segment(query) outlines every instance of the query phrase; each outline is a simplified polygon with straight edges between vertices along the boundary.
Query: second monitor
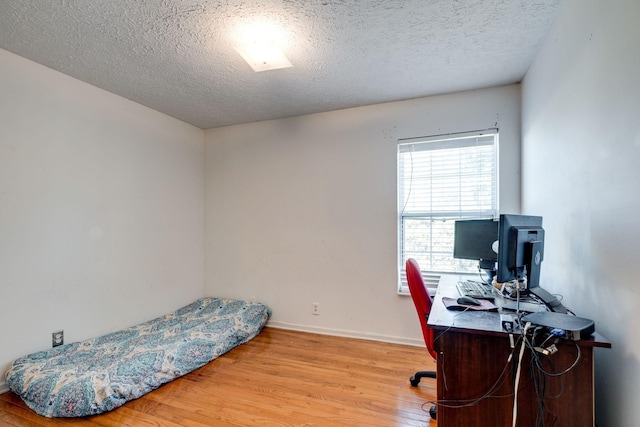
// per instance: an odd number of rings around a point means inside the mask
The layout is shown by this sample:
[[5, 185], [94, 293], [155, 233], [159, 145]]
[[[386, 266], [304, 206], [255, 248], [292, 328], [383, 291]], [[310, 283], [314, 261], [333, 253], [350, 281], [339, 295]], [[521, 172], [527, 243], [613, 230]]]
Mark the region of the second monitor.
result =
[[494, 244], [498, 239], [498, 222], [492, 219], [481, 219], [477, 220], [458, 220], [455, 222], [454, 235], [454, 258], [461, 259], [476, 260], [479, 264], [479, 269], [483, 270], [489, 277], [489, 284], [495, 274], [495, 265], [498, 258], [496, 253]]

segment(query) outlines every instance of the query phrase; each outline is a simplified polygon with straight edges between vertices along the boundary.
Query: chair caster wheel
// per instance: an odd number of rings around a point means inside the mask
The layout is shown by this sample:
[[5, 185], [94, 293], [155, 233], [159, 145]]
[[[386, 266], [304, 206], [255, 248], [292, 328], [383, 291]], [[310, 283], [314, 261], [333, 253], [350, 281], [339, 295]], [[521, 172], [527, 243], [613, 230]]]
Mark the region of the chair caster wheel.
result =
[[436, 420], [436, 414], [437, 410], [436, 405], [434, 405], [430, 408], [429, 413], [432, 419]]
[[420, 379], [415, 377], [416, 376], [412, 376], [410, 379], [410, 382], [411, 386], [416, 387], [419, 385]]

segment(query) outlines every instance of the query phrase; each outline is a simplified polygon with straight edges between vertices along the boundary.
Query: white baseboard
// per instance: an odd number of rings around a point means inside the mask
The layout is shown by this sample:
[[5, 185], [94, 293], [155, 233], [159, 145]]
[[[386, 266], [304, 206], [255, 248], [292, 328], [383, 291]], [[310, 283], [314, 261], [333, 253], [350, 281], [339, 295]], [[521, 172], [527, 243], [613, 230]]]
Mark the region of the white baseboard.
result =
[[369, 340], [376, 341], [422, 347], [425, 345], [423, 340], [385, 335], [363, 332], [325, 328], [315, 327], [306, 325], [292, 324], [284, 322], [273, 321], [269, 321], [266, 326], [280, 329], [291, 330], [303, 332], [315, 333], [319, 334]]
[[9, 391], [8, 384], [7, 386], [6, 382], [0, 382], [0, 394], [1, 394], [5, 393]]

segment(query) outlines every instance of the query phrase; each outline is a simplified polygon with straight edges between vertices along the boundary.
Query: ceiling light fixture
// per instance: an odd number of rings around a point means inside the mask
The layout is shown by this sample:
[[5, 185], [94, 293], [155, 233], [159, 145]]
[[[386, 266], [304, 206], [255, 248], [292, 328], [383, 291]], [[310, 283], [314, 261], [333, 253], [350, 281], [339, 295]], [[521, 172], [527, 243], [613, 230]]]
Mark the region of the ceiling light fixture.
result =
[[283, 52], [283, 46], [288, 46], [288, 38], [280, 26], [268, 21], [264, 19], [255, 19], [245, 22], [236, 27], [234, 42], [235, 49], [256, 72], [292, 67], [292, 65]]
[[246, 43], [235, 47], [236, 50], [252, 68], [256, 72], [292, 67], [291, 63], [281, 50], [276, 45], [275, 41], [267, 41], [258, 40]]

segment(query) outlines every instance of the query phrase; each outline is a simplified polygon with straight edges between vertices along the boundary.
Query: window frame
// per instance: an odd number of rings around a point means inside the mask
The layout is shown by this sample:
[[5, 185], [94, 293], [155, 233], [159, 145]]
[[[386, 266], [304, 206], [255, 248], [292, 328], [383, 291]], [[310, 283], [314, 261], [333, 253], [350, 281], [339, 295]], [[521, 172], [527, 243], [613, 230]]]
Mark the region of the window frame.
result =
[[[397, 149], [397, 239], [397, 251], [398, 277], [397, 292], [402, 295], [409, 294], [406, 278], [405, 265], [405, 248], [403, 223], [409, 218], [419, 218], [444, 220], [497, 218], [499, 205], [499, 128], [490, 128], [483, 130], [455, 133], [413, 138], [399, 139]], [[493, 151], [492, 205], [489, 209], [471, 210], [434, 210], [422, 212], [405, 212], [411, 194], [407, 195], [402, 187], [406, 176], [401, 169], [401, 156], [408, 152], [413, 153], [416, 146], [420, 146], [420, 151], [434, 151], [444, 149], [461, 149], [476, 145], [472, 141], [479, 138], [485, 140], [492, 136], [492, 143], [485, 143], [480, 145], [491, 146]], [[423, 268], [422, 273], [426, 286], [433, 291], [437, 286], [441, 275], [450, 274], [463, 275], [471, 272], [446, 271], [438, 271], [437, 269]], [[412, 170], [410, 180], [413, 181], [413, 157], [411, 163]], [[432, 245], [429, 252], [433, 254]], [[454, 242], [450, 242], [452, 248]]]

